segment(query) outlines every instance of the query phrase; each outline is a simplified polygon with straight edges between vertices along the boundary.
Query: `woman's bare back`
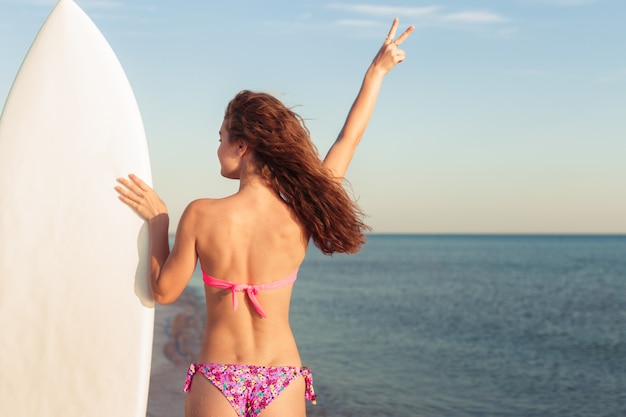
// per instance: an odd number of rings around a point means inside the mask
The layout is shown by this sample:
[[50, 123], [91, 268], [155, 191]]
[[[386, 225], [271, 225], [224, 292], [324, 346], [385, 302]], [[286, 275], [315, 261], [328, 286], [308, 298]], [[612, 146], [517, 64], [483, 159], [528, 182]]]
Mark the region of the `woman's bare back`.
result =
[[[281, 279], [297, 271], [305, 255], [308, 239], [302, 227], [286, 204], [268, 188], [258, 184], [245, 187], [233, 196], [217, 200], [196, 200], [189, 208], [194, 214], [196, 249], [203, 272], [212, 277], [237, 284], [250, 285], [267, 284]], [[261, 291], [255, 296], [268, 317], [263, 318], [255, 308], [245, 292], [236, 293], [238, 309], [234, 310], [232, 294], [229, 290], [205, 286], [207, 310], [207, 324], [200, 361], [214, 363], [247, 363], [261, 365], [289, 365], [300, 366], [300, 360], [288, 319], [292, 285], [280, 289]]]

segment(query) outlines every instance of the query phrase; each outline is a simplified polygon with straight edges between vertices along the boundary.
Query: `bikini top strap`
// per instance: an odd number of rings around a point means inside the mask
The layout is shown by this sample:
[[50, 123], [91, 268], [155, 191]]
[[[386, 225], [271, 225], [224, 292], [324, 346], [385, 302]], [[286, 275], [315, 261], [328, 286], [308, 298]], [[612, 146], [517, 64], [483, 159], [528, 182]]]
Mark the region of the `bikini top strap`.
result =
[[232, 297], [233, 311], [237, 310], [238, 304], [238, 300], [236, 296], [236, 292], [245, 292], [255, 308], [258, 314], [265, 318], [267, 317], [256, 296], [260, 291], [269, 290], [277, 290], [288, 286], [294, 283], [297, 279], [297, 274], [298, 270], [295, 271], [288, 276], [279, 280], [264, 284], [257, 284], [253, 285], [245, 284], [239, 284], [213, 277], [207, 274], [202, 270], [204, 284], [216, 288], [231, 290]]

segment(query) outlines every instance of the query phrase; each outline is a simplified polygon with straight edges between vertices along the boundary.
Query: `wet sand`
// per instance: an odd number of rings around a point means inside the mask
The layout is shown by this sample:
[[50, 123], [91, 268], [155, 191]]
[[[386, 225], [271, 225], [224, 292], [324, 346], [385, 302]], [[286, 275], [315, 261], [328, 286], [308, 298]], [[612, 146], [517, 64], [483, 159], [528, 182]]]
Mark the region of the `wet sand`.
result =
[[152, 363], [148, 404], [147, 417], [175, 417], [184, 415], [184, 407], [185, 395], [183, 387], [188, 365], [196, 359], [200, 349], [206, 314], [204, 308], [193, 291], [187, 289], [173, 305], [157, 306], [155, 314], [155, 322]]

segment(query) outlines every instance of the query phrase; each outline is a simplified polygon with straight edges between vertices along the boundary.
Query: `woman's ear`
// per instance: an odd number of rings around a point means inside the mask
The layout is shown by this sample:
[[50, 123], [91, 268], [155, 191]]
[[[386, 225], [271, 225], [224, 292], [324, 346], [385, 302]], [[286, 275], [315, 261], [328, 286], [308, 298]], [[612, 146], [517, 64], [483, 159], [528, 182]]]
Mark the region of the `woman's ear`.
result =
[[238, 150], [239, 154], [241, 157], [245, 155], [246, 154], [248, 150], [248, 146], [244, 141], [240, 140], [238, 142]]

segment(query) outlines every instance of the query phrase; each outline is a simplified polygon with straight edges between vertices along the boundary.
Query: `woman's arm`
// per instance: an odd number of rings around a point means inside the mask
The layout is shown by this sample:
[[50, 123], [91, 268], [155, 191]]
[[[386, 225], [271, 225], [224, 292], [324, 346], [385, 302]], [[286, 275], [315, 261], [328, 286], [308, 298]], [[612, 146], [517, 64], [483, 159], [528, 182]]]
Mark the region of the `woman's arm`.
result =
[[398, 47], [413, 31], [415, 27], [411, 26], [394, 41], [399, 19], [395, 18], [387, 38], [373, 60], [365, 75], [361, 88], [352, 106], [345, 123], [337, 139], [330, 149], [324, 161], [325, 166], [329, 168], [335, 177], [341, 179], [345, 174], [356, 149], [364, 133], [373, 111], [384, 76], [397, 64], [403, 61], [407, 54]]
[[175, 243], [170, 253], [168, 236], [169, 220], [167, 208], [156, 192], [139, 178], [131, 174], [128, 179], [122, 178], [117, 180], [122, 186], [116, 187], [122, 201], [132, 208], [141, 216], [148, 221], [150, 240], [150, 258], [149, 277], [152, 294], [156, 302], [160, 304], [168, 304], [174, 302], [182, 292], [190, 279], [196, 266], [197, 258], [195, 250], [195, 238], [192, 225], [193, 219], [192, 210], [188, 207], [180, 220], [176, 235]]

